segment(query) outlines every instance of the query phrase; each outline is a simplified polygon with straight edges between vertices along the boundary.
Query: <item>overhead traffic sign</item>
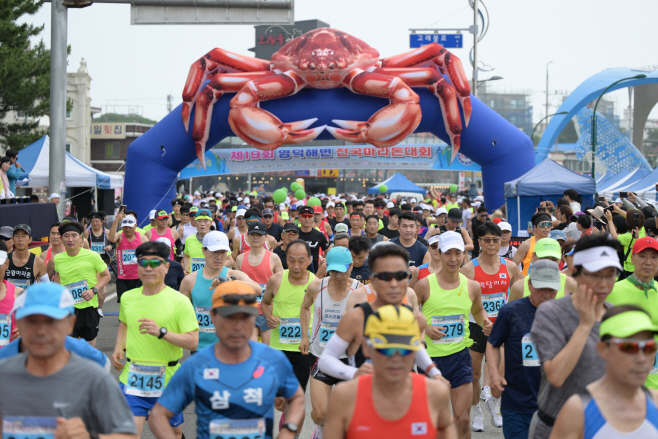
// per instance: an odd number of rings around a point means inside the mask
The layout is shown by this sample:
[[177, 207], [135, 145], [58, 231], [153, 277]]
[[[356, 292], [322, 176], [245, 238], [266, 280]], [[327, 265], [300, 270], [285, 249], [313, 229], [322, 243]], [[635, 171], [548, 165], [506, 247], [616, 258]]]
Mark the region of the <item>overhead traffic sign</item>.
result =
[[463, 34], [410, 34], [410, 48], [418, 48], [433, 43], [437, 43], [446, 48], [463, 48]]

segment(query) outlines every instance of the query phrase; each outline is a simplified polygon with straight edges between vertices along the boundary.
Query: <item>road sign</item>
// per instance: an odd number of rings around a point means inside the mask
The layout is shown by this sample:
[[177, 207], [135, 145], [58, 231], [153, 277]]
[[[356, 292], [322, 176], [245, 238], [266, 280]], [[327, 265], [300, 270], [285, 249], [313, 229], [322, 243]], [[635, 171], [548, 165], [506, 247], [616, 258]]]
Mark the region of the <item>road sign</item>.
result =
[[463, 34], [410, 34], [410, 48], [418, 48], [431, 43], [437, 43], [446, 48], [463, 48]]

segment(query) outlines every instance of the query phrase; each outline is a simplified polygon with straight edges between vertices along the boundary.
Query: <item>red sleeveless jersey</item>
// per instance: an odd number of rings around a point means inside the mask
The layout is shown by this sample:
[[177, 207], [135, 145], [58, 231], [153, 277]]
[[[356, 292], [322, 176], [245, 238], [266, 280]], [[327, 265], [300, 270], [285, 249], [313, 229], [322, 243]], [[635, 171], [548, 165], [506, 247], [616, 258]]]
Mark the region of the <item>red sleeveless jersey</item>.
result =
[[[488, 315], [490, 321], [494, 322], [500, 309], [506, 304], [509, 295], [510, 281], [505, 258], [500, 257], [500, 267], [497, 273], [490, 275], [484, 272], [479, 264], [478, 258], [473, 260], [474, 270], [475, 274], [474, 278], [481, 286], [483, 306]], [[490, 296], [495, 295], [495, 297]]]

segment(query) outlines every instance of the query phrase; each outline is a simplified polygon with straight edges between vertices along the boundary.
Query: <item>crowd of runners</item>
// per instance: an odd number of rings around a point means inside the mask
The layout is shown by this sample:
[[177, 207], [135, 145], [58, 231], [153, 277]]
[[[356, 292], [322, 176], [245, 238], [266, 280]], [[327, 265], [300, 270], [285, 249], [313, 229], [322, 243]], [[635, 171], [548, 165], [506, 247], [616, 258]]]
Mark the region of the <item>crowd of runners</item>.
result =
[[[503, 207], [487, 206], [483, 197], [470, 198], [434, 192], [418, 198], [363, 197], [356, 194], [326, 195], [277, 203], [267, 193], [194, 193], [171, 200], [171, 209], [155, 209], [141, 219], [132, 206], [122, 206], [109, 214], [94, 212], [86, 218], [66, 217], [51, 226], [47, 246], [38, 256], [31, 247], [34, 240], [30, 224], [2, 224], [0, 231], [0, 410], [3, 439], [140, 438], [146, 424], [158, 439], [183, 438], [184, 409], [193, 402], [199, 439], [299, 437], [306, 417], [315, 425], [311, 438], [472, 438], [485, 430], [485, 411], [490, 412], [491, 430], [509, 439], [534, 438], [658, 438], [658, 344], [658, 292], [654, 279], [658, 272], [658, 230], [655, 205], [630, 193], [628, 199], [600, 200], [584, 210], [577, 192], [568, 189], [555, 205], [549, 200], [538, 205], [525, 239], [517, 248], [511, 244], [513, 232]], [[102, 310], [111, 281], [120, 307], [114, 352], [108, 357], [94, 347], [100, 328], [109, 318]], [[107, 371], [120, 370], [119, 384]], [[275, 426], [275, 409], [283, 413]]]

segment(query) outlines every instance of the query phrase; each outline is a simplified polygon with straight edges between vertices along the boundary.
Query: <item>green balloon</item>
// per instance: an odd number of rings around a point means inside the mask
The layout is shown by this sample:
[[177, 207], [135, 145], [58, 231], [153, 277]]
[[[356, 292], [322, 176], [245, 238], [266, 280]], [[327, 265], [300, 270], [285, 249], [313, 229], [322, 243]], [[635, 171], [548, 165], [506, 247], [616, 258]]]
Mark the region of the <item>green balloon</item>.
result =
[[304, 190], [303, 189], [299, 189], [295, 191], [295, 197], [299, 200], [301, 200], [305, 198], [306, 196], [306, 194]]
[[307, 204], [308, 205], [312, 207], [321, 205], [321, 201], [319, 198], [315, 197], [310, 197]]
[[452, 184], [451, 186], [450, 184], [450, 192], [453, 193], [457, 193], [458, 191], [458, 186], [456, 184]]
[[285, 200], [287, 196], [287, 192], [285, 190], [279, 189], [280, 190], [276, 190], [273, 194], [273, 201], [278, 204], [283, 203]]
[[388, 192], [388, 188], [387, 185], [381, 184], [378, 189], [380, 193], [384, 193]]
[[300, 185], [296, 182], [292, 182], [290, 186], [291, 190], [294, 192], [295, 192], [300, 189], [302, 189], [301, 185]]

